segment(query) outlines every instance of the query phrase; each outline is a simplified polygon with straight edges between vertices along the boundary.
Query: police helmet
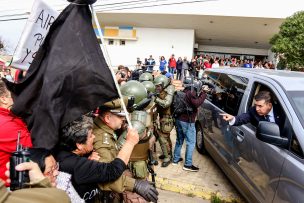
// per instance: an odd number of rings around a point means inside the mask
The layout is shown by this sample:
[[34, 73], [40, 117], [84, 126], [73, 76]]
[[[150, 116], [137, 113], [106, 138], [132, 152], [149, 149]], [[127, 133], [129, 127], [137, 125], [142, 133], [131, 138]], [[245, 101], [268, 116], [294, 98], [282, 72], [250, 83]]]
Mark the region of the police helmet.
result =
[[153, 82], [149, 81], [143, 81], [142, 83], [145, 87], [148, 93], [155, 93], [155, 84], [154, 86]]
[[141, 82], [146, 81], [151, 81], [152, 82], [153, 81], [153, 77], [151, 73], [150, 73], [144, 72], [146, 73], [142, 73], [139, 78], [140, 83]]
[[122, 95], [125, 96], [133, 96], [135, 100], [135, 104], [137, 104], [143, 100], [143, 99], [147, 98], [147, 91], [144, 85], [141, 83], [137, 81], [131, 80], [124, 84], [120, 87]]
[[154, 80], [154, 85], [162, 85], [163, 88], [167, 87], [169, 85], [170, 81], [165, 75], [161, 75], [157, 76]]

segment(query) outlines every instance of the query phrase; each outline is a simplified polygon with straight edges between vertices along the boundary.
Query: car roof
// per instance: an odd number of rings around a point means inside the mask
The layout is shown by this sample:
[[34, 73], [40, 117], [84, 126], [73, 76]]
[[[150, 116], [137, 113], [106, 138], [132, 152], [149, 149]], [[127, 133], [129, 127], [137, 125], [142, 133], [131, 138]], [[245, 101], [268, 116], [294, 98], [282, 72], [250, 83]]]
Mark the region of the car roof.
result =
[[211, 69], [206, 69], [209, 71], [222, 73], [238, 75], [238, 76], [245, 77], [249, 79], [254, 77], [257, 78], [261, 78], [265, 79], [268, 78], [276, 81], [287, 91], [304, 91], [304, 73], [302, 72], [291, 71], [283, 70], [271, 70], [267, 69], [245, 68], [213, 68]]

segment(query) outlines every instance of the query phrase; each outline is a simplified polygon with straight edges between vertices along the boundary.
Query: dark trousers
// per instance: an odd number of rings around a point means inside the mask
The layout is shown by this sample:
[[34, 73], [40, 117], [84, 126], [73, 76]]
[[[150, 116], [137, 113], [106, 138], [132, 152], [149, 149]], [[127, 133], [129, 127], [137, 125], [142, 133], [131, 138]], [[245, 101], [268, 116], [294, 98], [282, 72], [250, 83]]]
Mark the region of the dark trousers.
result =
[[182, 78], [182, 70], [177, 69], [177, 73], [176, 78], [177, 80], [181, 80]]

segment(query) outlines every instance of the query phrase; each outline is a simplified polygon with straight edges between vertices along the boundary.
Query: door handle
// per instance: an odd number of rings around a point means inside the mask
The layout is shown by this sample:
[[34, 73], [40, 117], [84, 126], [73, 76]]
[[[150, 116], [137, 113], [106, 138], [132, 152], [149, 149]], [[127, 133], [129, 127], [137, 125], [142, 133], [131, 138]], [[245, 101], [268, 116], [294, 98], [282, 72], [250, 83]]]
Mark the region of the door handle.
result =
[[240, 142], [243, 142], [244, 138], [244, 132], [240, 130], [236, 132], [237, 136], [237, 140]]
[[236, 137], [236, 140], [239, 142], [243, 142], [245, 133], [241, 130], [238, 128], [234, 126], [231, 126], [231, 131], [234, 137]]

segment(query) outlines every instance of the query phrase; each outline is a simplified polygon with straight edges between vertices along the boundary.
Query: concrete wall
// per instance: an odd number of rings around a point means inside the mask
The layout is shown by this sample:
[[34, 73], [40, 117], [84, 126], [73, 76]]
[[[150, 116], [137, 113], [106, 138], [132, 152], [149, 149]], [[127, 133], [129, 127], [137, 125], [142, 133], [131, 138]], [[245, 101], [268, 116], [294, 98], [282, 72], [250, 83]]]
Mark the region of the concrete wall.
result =
[[220, 53], [224, 53], [231, 54], [229, 53], [236, 54], [254, 55], [257, 55], [268, 56], [269, 53], [267, 49], [257, 49], [249, 48], [231, 47], [211, 46], [207, 45], [199, 45], [198, 51], [211, 52]]
[[193, 55], [193, 47], [195, 39], [194, 30], [182, 29], [170, 29], [148, 28], [141, 28], [137, 27], [136, 30], [137, 40], [126, 40], [126, 44], [124, 46], [120, 45], [120, 39], [114, 39], [114, 45], [108, 45], [108, 39], [105, 40], [106, 47], [110, 57], [111, 62], [113, 66], [123, 65], [127, 66], [131, 68], [135, 66], [137, 57], [139, 57], [143, 62], [145, 58], [149, 58], [149, 55], [152, 55], [156, 62], [156, 64], [159, 64], [159, 56], [165, 56], [167, 62], [171, 54], [175, 54], [176, 59], [179, 56], [183, 57], [186, 56], [190, 59]]

